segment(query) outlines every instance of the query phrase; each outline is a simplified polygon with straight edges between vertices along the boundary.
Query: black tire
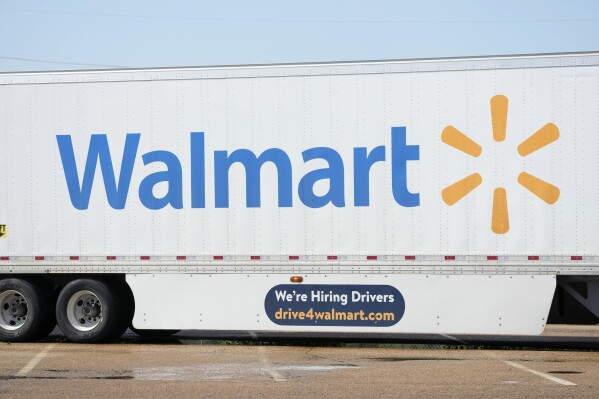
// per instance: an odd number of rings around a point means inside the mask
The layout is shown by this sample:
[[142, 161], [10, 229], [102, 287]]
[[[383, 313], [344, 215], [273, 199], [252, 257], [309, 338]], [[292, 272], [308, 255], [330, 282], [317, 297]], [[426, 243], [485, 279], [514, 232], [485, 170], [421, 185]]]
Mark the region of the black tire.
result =
[[10, 278], [0, 281], [0, 341], [17, 342], [36, 341], [46, 337], [55, 327], [53, 294], [47, 285], [41, 282]]
[[132, 291], [127, 283], [123, 281], [116, 281], [115, 285], [118, 290], [120, 298], [120, 302], [123, 312], [124, 322], [127, 327], [131, 325], [135, 310], [135, 305]]
[[59, 296], [56, 305], [56, 316], [58, 324], [65, 336], [73, 342], [84, 343], [92, 343], [109, 341], [117, 338], [123, 334], [128, 324], [127, 316], [129, 312], [122, 294], [122, 290], [117, 283], [90, 279], [80, 279], [71, 282], [64, 287]]
[[139, 335], [144, 338], [151, 339], [156, 339], [167, 338], [181, 331], [179, 330], [157, 330], [141, 329], [137, 329], [132, 326], [128, 327], [135, 333]]

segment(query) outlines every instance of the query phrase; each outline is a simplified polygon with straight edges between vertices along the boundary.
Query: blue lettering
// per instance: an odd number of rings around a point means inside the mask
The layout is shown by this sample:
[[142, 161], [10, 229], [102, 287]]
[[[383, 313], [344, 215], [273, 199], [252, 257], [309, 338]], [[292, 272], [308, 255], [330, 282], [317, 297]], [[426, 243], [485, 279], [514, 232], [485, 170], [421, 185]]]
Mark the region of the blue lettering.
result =
[[[140, 184], [139, 191], [139, 196], [140, 200], [145, 207], [152, 210], [162, 209], [169, 204], [176, 209], [183, 209], [182, 188], [182, 170], [181, 165], [177, 157], [173, 153], [166, 151], [154, 151], [143, 155], [142, 158], [145, 165], [155, 162], [161, 162], [166, 165], [167, 170], [153, 173], [145, 177]], [[158, 198], [153, 194], [153, 189], [155, 185], [162, 182], [168, 182], [168, 191], [164, 197]]]
[[137, 150], [141, 134], [127, 134], [124, 148], [119, 177], [118, 186], [115, 180], [115, 176], [106, 134], [96, 134], [91, 136], [82, 182], [80, 186], [79, 175], [75, 159], [72, 142], [70, 135], [57, 135], [57, 141], [63, 168], [71, 202], [76, 209], [83, 210], [88, 209], [91, 192], [93, 184], [97, 161], [99, 160], [106, 194], [109, 205], [115, 209], [124, 209], [126, 202]]
[[406, 207], [414, 207], [420, 205], [419, 193], [410, 193], [407, 187], [407, 161], [419, 160], [419, 145], [406, 145], [406, 127], [392, 127], [392, 142], [391, 146], [392, 158], [392, 190], [395, 201], [400, 205]]
[[354, 206], [369, 206], [369, 186], [370, 168], [375, 162], [385, 161], [385, 146], [379, 146], [375, 148], [368, 154], [366, 148], [354, 148]]
[[[329, 167], [315, 170], [307, 173], [300, 181], [298, 189], [298, 193], [301, 201], [307, 206], [313, 208], [318, 208], [323, 207], [330, 202], [337, 207], [345, 207], [344, 190], [344, 167], [342, 157], [334, 150], [327, 147], [315, 147], [302, 152], [304, 162], [318, 158], [327, 160]], [[318, 180], [329, 179], [329, 189], [327, 193], [320, 197], [314, 193], [314, 186]]]
[[229, 170], [232, 164], [238, 162], [244, 166], [246, 175], [246, 206], [252, 208], [260, 207], [260, 171], [263, 164], [267, 162], [272, 162], [276, 166], [278, 174], [278, 203], [279, 207], [292, 207], [292, 169], [290, 160], [288, 156], [283, 150], [276, 148], [271, 148], [264, 151], [258, 158], [252, 151], [245, 149], [239, 149], [228, 155], [227, 151], [214, 151], [215, 195], [215, 204], [216, 208], [229, 208]]
[[[83, 210], [88, 209], [96, 170], [99, 162], [108, 204], [115, 209], [124, 209], [126, 203], [141, 134], [129, 133], [126, 138], [117, 182], [106, 134], [91, 135], [87, 156], [82, 178], [77, 168], [71, 135], [56, 135], [61, 160], [71, 202], [76, 209]], [[238, 149], [230, 153], [224, 150], [214, 151], [214, 190], [216, 208], [229, 208], [229, 176], [231, 167], [238, 162], [245, 170], [246, 204], [247, 208], [259, 208], [261, 204], [261, 173], [264, 163], [271, 162], [277, 170], [278, 207], [291, 207], [293, 203], [292, 164], [286, 152], [278, 148], [269, 148], [259, 156], [247, 149]], [[304, 163], [319, 159], [327, 162], [328, 167], [309, 171], [300, 179], [297, 190], [301, 202], [311, 208], [320, 208], [330, 204], [336, 207], [345, 207], [345, 172], [343, 159], [337, 151], [328, 147], [314, 147], [301, 152]], [[171, 152], [159, 150], [142, 155], [143, 165], [161, 161], [167, 169], [147, 175], [141, 182], [138, 191], [141, 204], [149, 209], [158, 210], [170, 205], [175, 209], [183, 209], [183, 171], [179, 158]], [[393, 198], [400, 206], [413, 207], [420, 205], [420, 194], [409, 192], [407, 177], [407, 161], [420, 160], [419, 146], [406, 144], [406, 127], [391, 127], [391, 179]], [[354, 206], [370, 206], [370, 174], [373, 164], [386, 161], [386, 148], [382, 145], [369, 150], [364, 147], [353, 148], [353, 166]], [[191, 132], [190, 137], [190, 195], [192, 208], [206, 208], [206, 161], [204, 132]], [[314, 190], [316, 185], [323, 180], [328, 180], [328, 191], [322, 195], [317, 195]], [[155, 197], [154, 190], [159, 183], [166, 183], [169, 187], [163, 197]]]
[[193, 131], [190, 136], [191, 148], [191, 208], [205, 208], [205, 155], [204, 132], [193, 133]]

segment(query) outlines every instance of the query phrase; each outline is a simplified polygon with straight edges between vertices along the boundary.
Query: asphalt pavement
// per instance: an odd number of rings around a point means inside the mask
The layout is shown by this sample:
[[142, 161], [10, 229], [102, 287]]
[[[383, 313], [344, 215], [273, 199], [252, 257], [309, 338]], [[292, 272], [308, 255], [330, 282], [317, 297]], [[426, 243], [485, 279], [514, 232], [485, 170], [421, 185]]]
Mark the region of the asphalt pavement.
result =
[[[294, 340], [290, 338], [264, 340], [259, 334], [236, 340], [222, 340], [222, 336], [196, 332], [180, 333], [169, 339], [160, 341], [144, 340], [129, 332], [116, 343], [91, 345], [67, 343], [58, 332], [41, 343], [0, 344], [0, 398], [28, 397], [55, 398], [115, 398], [119, 397], [138, 398], [302, 397], [421, 398], [541, 397], [546, 398], [581, 397], [599, 397], [599, 352], [596, 348], [576, 349], [549, 345], [545, 348], [524, 345], [476, 345], [465, 342], [468, 337], [443, 336], [444, 342], [428, 341], [421, 336], [411, 338], [419, 343], [398, 339], [394, 342], [366, 342], [358, 340]], [[571, 342], [582, 340], [599, 342], [599, 326], [549, 326], [541, 340]]]

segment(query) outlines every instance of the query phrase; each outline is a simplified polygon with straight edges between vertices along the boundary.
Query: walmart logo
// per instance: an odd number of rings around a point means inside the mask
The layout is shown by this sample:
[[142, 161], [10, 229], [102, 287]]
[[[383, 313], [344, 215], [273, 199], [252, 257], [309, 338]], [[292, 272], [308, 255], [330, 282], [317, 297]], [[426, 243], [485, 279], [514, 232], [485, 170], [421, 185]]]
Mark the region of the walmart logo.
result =
[[[548, 123], [521, 143], [517, 148], [519, 155], [525, 157], [557, 140], [559, 136], [559, 129], [552, 123]], [[518, 177], [518, 183], [529, 191], [548, 204], [554, 204], [560, 196], [559, 188], [526, 172], [521, 172]], [[491, 229], [495, 234], [504, 234], [508, 232], [510, 227], [509, 220], [506, 188], [501, 187], [494, 188]], [[444, 143], [475, 158], [480, 156], [483, 150], [481, 146], [453, 126], [447, 126], [442, 133], [441, 138]], [[505, 140], [508, 108], [508, 98], [502, 95], [495, 95], [490, 102], [493, 136], [495, 142], [501, 142]], [[448, 186], [442, 190], [442, 199], [448, 205], [452, 206], [482, 183], [482, 175], [474, 173]]]

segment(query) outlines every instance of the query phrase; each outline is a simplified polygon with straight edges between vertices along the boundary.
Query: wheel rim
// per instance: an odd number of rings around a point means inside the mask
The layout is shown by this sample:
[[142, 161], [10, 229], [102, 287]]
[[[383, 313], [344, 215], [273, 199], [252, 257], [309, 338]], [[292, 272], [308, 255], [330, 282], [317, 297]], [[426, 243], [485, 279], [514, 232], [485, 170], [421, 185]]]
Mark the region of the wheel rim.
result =
[[27, 320], [28, 314], [28, 305], [26, 299], [19, 291], [13, 290], [6, 290], [0, 294], [0, 328], [7, 330], [16, 330], [22, 327]]
[[68, 320], [72, 327], [79, 331], [90, 331], [100, 324], [103, 318], [102, 305], [98, 297], [92, 292], [87, 290], [83, 290], [75, 293], [68, 301], [66, 314]]

